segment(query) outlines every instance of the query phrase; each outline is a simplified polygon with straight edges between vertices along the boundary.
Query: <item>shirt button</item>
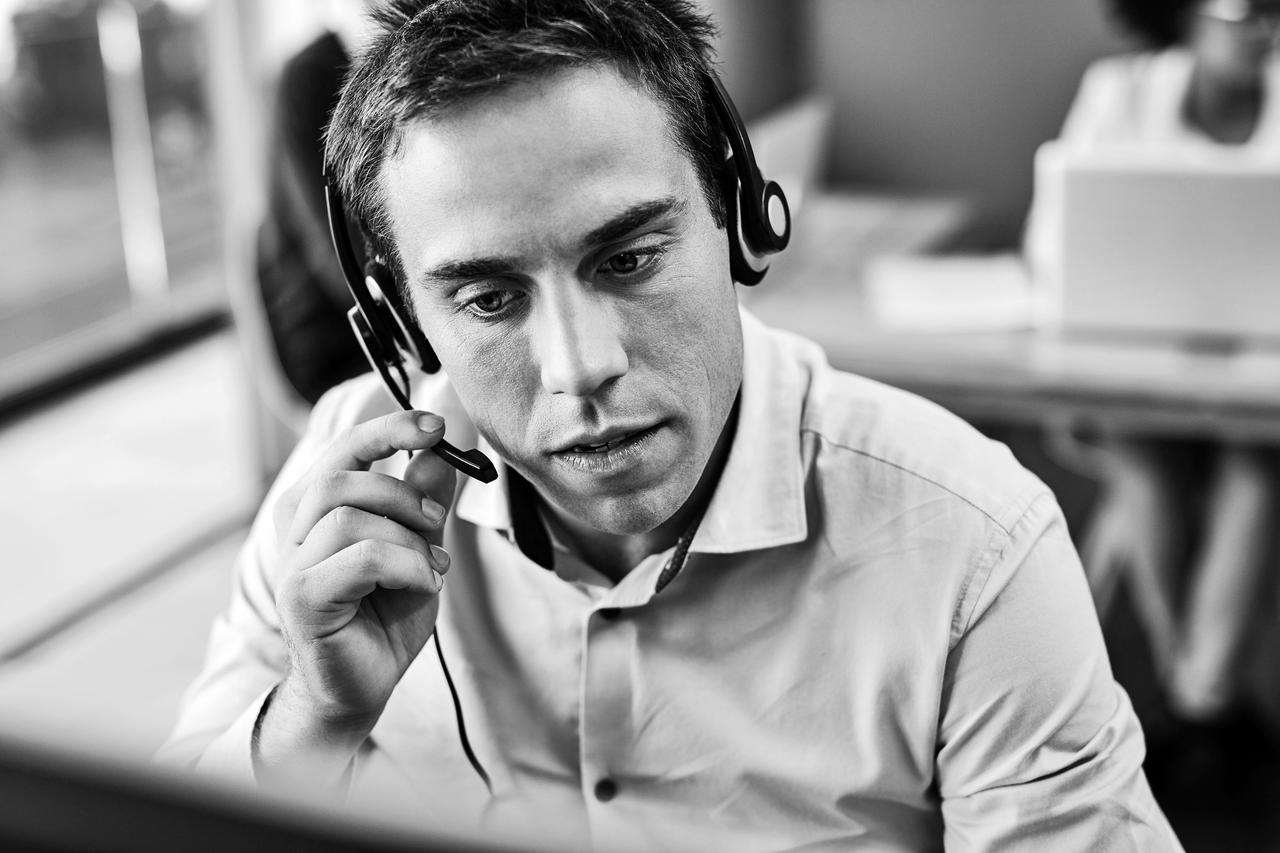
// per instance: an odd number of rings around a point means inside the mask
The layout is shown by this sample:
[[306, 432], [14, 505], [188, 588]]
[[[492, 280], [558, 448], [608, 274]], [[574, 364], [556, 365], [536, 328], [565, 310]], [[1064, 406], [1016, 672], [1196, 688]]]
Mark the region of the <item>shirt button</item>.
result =
[[597, 782], [594, 788], [594, 795], [599, 802], [606, 803], [613, 799], [618, 792], [617, 784], [611, 779], [606, 778]]
[[603, 608], [597, 611], [598, 615], [607, 621], [614, 621], [620, 618], [622, 614], [622, 609], [614, 607], [610, 607], [608, 608]]

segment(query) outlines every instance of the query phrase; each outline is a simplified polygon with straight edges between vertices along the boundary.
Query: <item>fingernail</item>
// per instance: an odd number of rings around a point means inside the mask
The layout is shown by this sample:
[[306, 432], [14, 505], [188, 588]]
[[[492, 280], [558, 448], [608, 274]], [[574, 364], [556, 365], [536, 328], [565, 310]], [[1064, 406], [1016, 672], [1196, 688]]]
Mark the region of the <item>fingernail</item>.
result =
[[441, 547], [434, 544], [430, 544], [429, 548], [436, 566], [441, 571], [447, 571], [451, 562], [451, 558], [448, 552]]
[[444, 425], [443, 419], [434, 414], [428, 413], [419, 416], [417, 420], [417, 424], [420, 430], [427, 433], [433, 433], [441, 430]]
[[443, 578], [441, 574], [434, 569], [432, 569], [432, 574], [436, 589], [438, 590], [442, 588], [443, 582]]
[[422, 510], [424, 515], [431, 524], [438, 525], [443, 519], [445, 515], [445, 509], [429, 498], [422, 499]]

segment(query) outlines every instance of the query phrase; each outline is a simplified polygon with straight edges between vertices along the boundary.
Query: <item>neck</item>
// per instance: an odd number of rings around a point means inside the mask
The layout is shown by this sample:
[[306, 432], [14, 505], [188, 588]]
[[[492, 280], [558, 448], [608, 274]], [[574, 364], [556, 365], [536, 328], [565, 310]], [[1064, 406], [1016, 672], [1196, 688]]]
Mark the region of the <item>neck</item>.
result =
[[682, 534], [700, 517], [716, 488], [736, 430], [737, 405], [735, 401], [717, 442], [699, 480], [691, 494], [673, 515], [657, 527], [644, 533], [623, 535], [607, 533], [591, 527], [561, 512], [548, 502], [542, 502], [549, 522], [554, 526], [557, 536], [582, 559], [616, 583], [646, 557], [673, 547]]

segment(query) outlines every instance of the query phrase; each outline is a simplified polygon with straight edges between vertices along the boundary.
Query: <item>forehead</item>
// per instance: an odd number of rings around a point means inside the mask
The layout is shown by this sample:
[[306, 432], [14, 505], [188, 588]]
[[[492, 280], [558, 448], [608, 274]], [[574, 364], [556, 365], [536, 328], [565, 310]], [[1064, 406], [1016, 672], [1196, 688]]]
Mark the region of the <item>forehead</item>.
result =
[[685, 197], [697, 180], [689, 157], [675, 142], [668, 114], [657, 99], [612, 69], [592, 67], [562, 71], [502, 89], [435, 118], [411, 122], [403, 130], [397, 153], [384, 164], [380, 180], [393, 235], [407, 267], [413, 267], [416, 238], [428, 232], [433, 236], [425, 248], [437, 254], [481, 247], [468, 245], [484, 239], [516, 242], [544, 233], [593, 227], [599, 215], [659, 196]]
[[1255, 16], [1273, 17], [1280, 13], [1280, 0], [1204, 0], [1195, 6], [1197, 10], [1210, 16], [1229, 21], [1243, 21]]

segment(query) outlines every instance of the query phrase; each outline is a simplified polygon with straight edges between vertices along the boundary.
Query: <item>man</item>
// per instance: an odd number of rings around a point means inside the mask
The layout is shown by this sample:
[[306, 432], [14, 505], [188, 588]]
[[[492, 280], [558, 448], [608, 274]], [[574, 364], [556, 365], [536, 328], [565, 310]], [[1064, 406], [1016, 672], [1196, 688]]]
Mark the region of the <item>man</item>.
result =
[[[417, 410], [389, 415], [376, 378], [354, 379], [327, 396], [263, 510], [238, 569], [236, 591], [167, 753], [210, 770], [282, 785], [332, 788], [360, 807], [391, 809], [427, 828], [476, 824], [554, 849], [1009, 849], [1178, 850], [1141, 774], [1142, 738], [1127, 698], [1113, 681], [1081, 572], [1052, 496], [1004, 450], [929, 403], [829, 368], [813, 345], [766, 329], [738, 309], [730, 269], [721, 136], [706, 102], [710, 25], [682, 0], [486, 0], [383, 12], [384, 28], [352, 75], [329, 129], [328, 160], [344, 198], [394, 272], [409, 310], [444, 367], [412, 388]], [[430, 451], [447, 426], [452, 442], [478, 442], [502, 461], [497, 484], [461, 481]]]

